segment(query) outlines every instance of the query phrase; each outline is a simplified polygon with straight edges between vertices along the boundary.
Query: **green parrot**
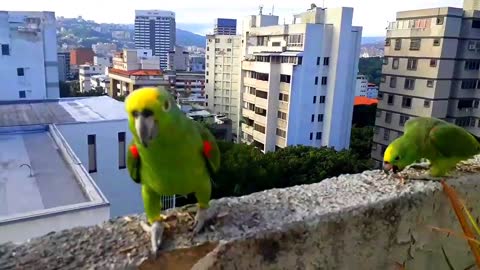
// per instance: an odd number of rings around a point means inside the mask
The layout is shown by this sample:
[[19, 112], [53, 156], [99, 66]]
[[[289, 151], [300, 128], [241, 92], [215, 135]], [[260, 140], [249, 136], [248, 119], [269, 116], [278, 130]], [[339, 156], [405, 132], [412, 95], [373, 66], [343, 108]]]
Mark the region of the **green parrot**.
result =
[[151, 234], [152, 253], [156, 255], [161, 245], [165, 216], [161, 215], [162, 208], [161, 195], [187, 195], [193, 192], [198, 202], [198, 208], [195, 218], [193, 234], [197, 234], [203, 227], [206, 220], [206, 211], [209, 206], [211, 194], [211, 176], [220, 168], [220, 152], [214, 137], [209, 130], [197, 122], [187, 117], [177, 106], [174, 99], [166, 89], [162, 87], [157, 88], [149, 87], [136, 90], [125, 99], [125, 106], [128, 116], [128, 124], [133, 137], [127, 152], [127, 168], [132, 180], [141, 185], [141, 193], [148, 224], [144, 229]]
[[475, 136], [466, 130], [458, 126], [436, 118], [423, 117], [419, 117], [408, 120], [405, 125], [404, 134], [393, 141], [385, 150], [383, 168], [386, 173], [390, 171], [396, 173], [417, 162], [422, 159], [428, 159], [430, 162], [430, 175], [423, 175], [416, 177], [411, 177], [411, 179], [426, 180], [438, 180], [442, 177], [447, 175], [450, 171], [454, 170], [458, 162], [469, 159], [480, 152], [480, 147], [479, 138]]

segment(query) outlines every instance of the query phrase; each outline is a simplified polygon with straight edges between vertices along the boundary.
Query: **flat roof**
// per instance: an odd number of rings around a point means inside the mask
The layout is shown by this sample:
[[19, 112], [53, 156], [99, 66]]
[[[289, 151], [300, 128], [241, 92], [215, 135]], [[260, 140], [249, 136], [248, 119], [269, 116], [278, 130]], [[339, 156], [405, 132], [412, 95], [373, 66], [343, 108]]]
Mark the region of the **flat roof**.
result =
[[[13, 215], [23, 214], [28, 212], [75, 204], [89, 201], [74, 174], [63, 157], [57, 150], [57, 145], [44, 127], [43, 129], [18, 132], [0, 130], [0, 170], [0, 219]], [[28, 166], [32, 168], [33, 176], [30, 176], [30, 170]]]
[[43, 100], [21, 101], [8, 102], [4, 101], [0, 102], [0, 127], [24, 125], [53, 124], [79, 123], [99, 121], [118, 120], [127, 119], [127, 115], [124, 108], [124, 103], [116, 100], [107, 96], [100, 96], [96, 97], [65, 98], [54, 100]]

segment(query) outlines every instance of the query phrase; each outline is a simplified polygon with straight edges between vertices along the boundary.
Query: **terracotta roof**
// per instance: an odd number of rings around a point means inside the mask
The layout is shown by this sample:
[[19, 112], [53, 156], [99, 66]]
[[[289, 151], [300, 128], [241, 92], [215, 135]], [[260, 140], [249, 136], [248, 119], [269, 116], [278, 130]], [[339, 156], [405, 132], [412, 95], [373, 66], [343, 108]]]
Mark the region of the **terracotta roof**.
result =
[[376, 86], [376, 84], [372, 83], [368, 83], [368, 86]]
[[354, 105], [371, 105], [379, 103], [377, 99], [373, 99], [361, 96], [356, 96], [354, 100]]
[[109, 68], [109, 73], [118, 74], [116, 75], [135, 76], [158, 76], [162, 75], [162, 72], [159, 70], [133, 70], [127, 71], [113, 68]]

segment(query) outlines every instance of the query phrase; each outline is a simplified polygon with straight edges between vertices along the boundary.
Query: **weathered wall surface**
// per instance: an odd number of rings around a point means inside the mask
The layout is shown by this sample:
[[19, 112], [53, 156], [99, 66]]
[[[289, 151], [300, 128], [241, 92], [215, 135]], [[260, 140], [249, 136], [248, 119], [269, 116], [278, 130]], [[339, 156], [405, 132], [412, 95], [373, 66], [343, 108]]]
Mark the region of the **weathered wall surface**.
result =
[[[396, 263], [405, 263], [406, 269], [449, 269], [442, 254], [442, 245], [457, 269], [464, 269], [473, 264], [474, 260], [464, 239], [430, 230], [429, 225], [462, 232], [449, 202], [439, 182], [409, 181], [401, 187], [398, 180], [384, 175], [379, 171], [370, 171], [356, 175], [346, 175], [325, 180], [317, 184], [270, 190], [238, 198], [228, 198], [212, 201], [211, 213], [217, 215], [205, 231], [191, 239], [186, 224], [191, 223], [191, 217], [180, 215], [169, 222], [171, 229], [166, 232], [162, 253], [158, 261], [146, 260], [149, 247], [149, 236], [140, 228], [138, 216], [125, 217], [110, 221], [101, 226], [74, 229], [50, 234], [19, 246], [7, 245], [0, 246], [0, 269], [127, 269], [241, 269], [396, 269]], [[475, 217], [480, 215], [480, 172], [471, 172], [460, 171], [447, 181], [461, 196], [472, 209]], [[175, 211], [182, 214], [188, 211], [184, 209]], [[469, 169], [463, 165], [462, 170]]]

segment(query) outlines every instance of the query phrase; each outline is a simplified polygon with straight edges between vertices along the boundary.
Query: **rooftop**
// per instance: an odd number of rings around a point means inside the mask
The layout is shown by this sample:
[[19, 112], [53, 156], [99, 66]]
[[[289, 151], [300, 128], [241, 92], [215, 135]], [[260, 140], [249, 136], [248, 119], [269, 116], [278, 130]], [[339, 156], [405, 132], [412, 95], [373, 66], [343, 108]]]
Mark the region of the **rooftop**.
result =
[[354, 105], [371, 105], [379, 103], [377, 99], [368, 98], [363, 96], [355, 96], [354, 101]]
[[109, 69], [109, 73], [118, 74], [116, 75], [135, 76], [158, 76], [162, 75], [162, 72], [159, 70], [146, 70], [148, 69], [140, 70], [132, 70], [128, 71], [119, 69], [111, 68]]
[[18, 101], [10, 102], [0, 102], [0, 127], [24, 125], [53, 124], [79, 123], [100, 121], [119, 120], [127, 118], [123, 103], [111, 98], [107, 96], [99, 96], [96, 97], [62, 98], [64, 99], [48, 100]]

